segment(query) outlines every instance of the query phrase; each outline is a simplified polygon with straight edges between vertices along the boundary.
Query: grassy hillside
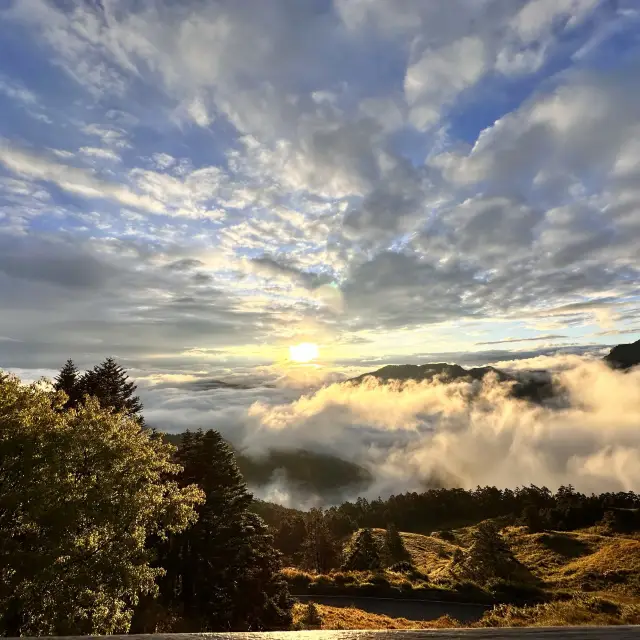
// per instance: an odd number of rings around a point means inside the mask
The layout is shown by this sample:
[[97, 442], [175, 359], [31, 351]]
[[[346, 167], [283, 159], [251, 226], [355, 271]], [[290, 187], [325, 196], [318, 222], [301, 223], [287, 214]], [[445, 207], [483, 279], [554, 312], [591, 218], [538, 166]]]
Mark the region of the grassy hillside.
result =
[[416, 621], [371, 613], [352, 607], [334, 607], [319, 604], [315, 605], [317, 617], [312, 624], [308, 624], [308, 610], [306, 604], [297, 603], [294, 607], [294, 620], [293, 629], [321, 629], [325, 630], [384, 629], [439, 629], [469, 627], [533, 627], [634, 625], [640, 624], [640, 606], [636, 603], [619, 603], [599, 597], [578, 595], [568, 600], [546, 603], [533, 606], [518, 607], [511, 605], [497, 605], [478, 622], [466, 626], [446, 615], [433, 620]]
[[[400, 533], [414, 565], [413, 571], [401, 573], [386, 569], [379, 572], [335, 571], [321, 576], [290, 567], [283, 572], [295, 593], [343, 593], [376, 596], [494, 602], [494, 607], [476, 626], [537, 626], [571, 624], [640, 624], [640, 537], [613, 535], [598, 529], [570, 532], [528, 533], [524, 527], [504, 527], [502, 535], [515, 559], [516, 571], [510, 580], [494, 583], [478, 583], [462, 578], [452, 565], [454, 554], [467, 552], [474, 536], [475, 526], [429, 535]], [[405, 620], [389, 621], [359, 610], [318, 606], [323, 618], [322, 628], [335, 629], [394, 628], [423, 628], [458, 625], [454, 620], [418, 623]], [[373, 529], [373, 534], [381, 540], [385, 530]]]
[[362, 630], [440, 629], [461, 626], [458, 622], [446, 616], [434, 620], [422, 621], [415, 621], [404, 618], [393, 618], [388, 616], [366, 612], [353, 607], [335, 607], [319, 604], [315, 605], [319, 618], [310, 623], [308, 619], [308, 609], [306, 604], [296, 603], [293, 613], [294, 620], [293, 629], [351, 630], [357, 629]]

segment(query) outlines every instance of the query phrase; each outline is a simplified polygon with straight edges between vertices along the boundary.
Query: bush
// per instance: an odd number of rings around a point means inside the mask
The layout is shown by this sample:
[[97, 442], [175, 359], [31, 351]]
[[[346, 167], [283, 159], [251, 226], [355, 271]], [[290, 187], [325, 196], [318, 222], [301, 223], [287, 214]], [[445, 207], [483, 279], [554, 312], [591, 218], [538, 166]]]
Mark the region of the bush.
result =
[[390, 587], [390, 583], [388, 579], [382, 574], [376, 574], [370, 579], [371, 583], [377, 586], [386, 588]]
[[588, 610], [594, 613], [612, 614], [616, 614], [620, 613], [620, 606], [609, 600], [599, 597], [593, 596], [589, 596], [582, 599], [583, 606]]
[[451, 542], [455, 541], [455, 536], [453, 532], [449, 529], [444, 529], [438, 531], [432, 532], [431, 536], [447, 541]]
[[487, 586], [488, 589], [497, 599], [514, 604], [526, 604], [538, 602], [545, 600], [545, 594], [544, 590], [537, 586], [531, 584], [499, 579], [490, 582]]
[[306, 605], [304, 614], [301, 620], [306, 628], [319, 628], [322, 624], [322, 618], [318, 609], [315, 603], [310, 600]]
[[389, 569], [394, 572], [407, 574], [415, 572], [415, 567], [411, 562], [407, 561], [400, 561], [402, 562], [397, 562], [392, 565]]
[[324, 575], [319, 575], [314, 579], [313, 583], [315, 587], [326, 587], [333, 586], [334, 582], [330, 576]]
[[291, 587], [294, 589], [306, 590], [309, 585], [312, 581], [312, 576], [305, 572], [291, 568], [282, 569], [282, 575]]
[[332, 572], [330, 575], [333, 582], [337, 585], [343, 585], [357, 581], [352, 574], [343, 572]]

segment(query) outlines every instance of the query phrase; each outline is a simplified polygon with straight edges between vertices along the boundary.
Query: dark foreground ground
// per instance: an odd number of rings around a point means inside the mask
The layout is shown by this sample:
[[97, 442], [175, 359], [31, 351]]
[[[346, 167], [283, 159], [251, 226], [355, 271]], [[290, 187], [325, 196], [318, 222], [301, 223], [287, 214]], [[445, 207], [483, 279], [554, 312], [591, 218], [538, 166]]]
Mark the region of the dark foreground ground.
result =
[[[520, 638], [527, 640], [640, 640], [640, 626], [617, 626], [615, 627], [576, 627], [491, 629], [473, 629], [403, 631], [304, 631], [261, 633], [222, 633], [180, 634], [130, 635], [112, 636], [93, 636], [98, 640], [426, 640], [430, 639], [437, 640], [500, 640], [505, 639], [512, 640]], [[56, 640], [87, 640], [90, 636], [82, 637], [57, 637]]]

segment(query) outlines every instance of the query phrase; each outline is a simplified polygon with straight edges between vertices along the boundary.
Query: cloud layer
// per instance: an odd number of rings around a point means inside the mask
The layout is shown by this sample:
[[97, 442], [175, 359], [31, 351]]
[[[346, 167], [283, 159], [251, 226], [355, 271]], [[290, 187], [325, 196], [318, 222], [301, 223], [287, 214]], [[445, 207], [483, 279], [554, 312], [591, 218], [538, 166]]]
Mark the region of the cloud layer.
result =
[[362, 0], [167, 2], [160, 0], [52, 3], [45, 0], [20, 0], [0, 8], [0, 37], [7, 52], [0, 64], [0, 282], [0, 367], [31, 369], [53, 368], [71, 355], [84, 364], [110, 353], [146, 374], [198, 375], [209, 370], [277, 362], [292, 341], [320, 342], [324, 359], [333, 365], [371, 358], [402, 360], [417, 354], [474, 352], [483, 344], [513, 343], [515, 351], [536, 340], [541, 349], [604, 344], [637, 336], [640, 229], [640, 92], [636, 81], [640, 59], [636, 38], [640, 15], [634, 0], [449, 0]]
[[[633, 491], [640, 489], [640, 437], [636, 428], [640, 414], [640, 368], [624, 373], [610, 370], [602, 362], [575, 357], [546, 363], [557, 366], [555, 381], [563, 396], [549, 406], [536, 406], [510, 397], [507, 386], [487, 378], [482, 382], [427, 382], [390, 385], [342, 383], [330, 385], [291, 401], [256, 400], [229, 435], [245, 452], [255, 455], [272, 448], [305, 448], [323, 451], [360, 464], [370, 471], [375, 481], [363, 494], [373, 498], [438, 485], [471, 488], [487, 485], [510, 487], [534, 484], [554, 489], [563, 484], [572, 484], [584, 492]], [[274, 478], [274, 490], [286, 501], [282, 478]]]

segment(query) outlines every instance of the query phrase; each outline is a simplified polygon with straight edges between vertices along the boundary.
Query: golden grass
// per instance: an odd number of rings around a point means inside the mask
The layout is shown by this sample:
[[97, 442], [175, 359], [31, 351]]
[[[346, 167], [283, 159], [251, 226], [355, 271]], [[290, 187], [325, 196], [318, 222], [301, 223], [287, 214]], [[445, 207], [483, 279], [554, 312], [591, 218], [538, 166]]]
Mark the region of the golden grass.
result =
[[[416, 569], [422, 573], [431, 580], [436, 579], [448, 566], [453, 553], [458, 545], [432, 536], [404, 532], [400, 533], [407, 550]], [[382, 544], [385, 533], [385, 529], [372, 529], [373, 534]]]
[[324, 586], [329, 587], [337, 586], [354, 587], [372, 586], [382, 580], [386, 580], [388, 586], [398, 588], [411, 588], [412, 584], [405, 575], [385, 570], [380, 572], [364, 571], [332, 571], [326, 574], [317, 574], [292, 567], [285, 567], [281, 572], [294, 591], [297, 587], [304, 589], [308, 586], [315, 590]]
[[[523, 566], [516, 582], [545, 588], [550, 599], [555, 599], [553, 593], [587, 593], [607, 598], [621, 605], [640, 605], [640, 540], [634, 537], [604, 535], [596, 528], [581, 531], [530, 533], [523, 527], [505, 527], [502, 532], [515, 557]], [[431, 589], [437, 589], [444, 595], [446, 591], [458, 589], [460, 578], [450, 572], [450, 559], [457, 548], [467, 550], [476, 527], [467, 527], [454, 531], [454, 543], [436, 537], [411, 533], [401, 533], [417, 572], [406, 574], [393, 572], [387, 569], [379, 572], [335, 571], [325, 575], [319, 575], [292, 568], [283, 569], [283, 574], [288, 580], [292, 593], [328, 593], [343, 590], [351, 593], [355, 590], [371, 596], [423, 592], [425, 597], [434, 597]], [[543, 606], [536, 614], [548, 621], [554, 616], [561, 618], [564, 604], [559, 600]], [[585, 619], [602, 619], [608, 614], [583, 612], [577, 607], [574, 613], [567, 610], [577, 620], [582, 614]], [[373, 533], [381, 540], [384, 535], [384, 529], [374, 529]]]
[[[626, 537], [611, 537], [583, 531], [567, 532], [551, 532], [527, 534], [523, 528], [510, 527], [504, 533], [516, 558], [549, 588], [582, 588], [591, 581], [590, 587], [595, 590], [619, 594], [623, 593], [640, 595], [634, 592], [640, 577], [640, 541]], [[633, 585], [630, 592], [629, 585]]]
[[585, 573], [589, 571], [593, 572], [604, 573], [612, 571], [626, 570], [640, 573], [640, 541], [635, 540], [615, 539], [602, 546], [594, 553], [570, 563], [562, 568], [562, 572], [566, 574]]
[[522, 527], [509, 527], [502, 532], [515, 557], [535, 575], [545, 581], [550, 573], [565, 565], [575, 558], [590, 555], [610, 539], [601, 536], [584, 534], [577, 532], [549, 532], [530, 534]]
[[640, 606], [636, 604], [620, 604], [600, 597], [580, 595], [566, 601], [557, 601], [526, 607], [517, 607], [509, 605], [499, 605], [485, 614], [481, 620], [473, 625], [481, 627], [567, 626], [640, 624]]
[[[457, 621], [447, 616], [428, 621], [414, 621], [403, 618], [392, 618], [388, 616], [366, 612], [353, 607], [335, 607], [320, 604], [316, 606], [321, 619], [321, 624], [312, 628], [328, 630], [404, 629], [440, 629], [462, 626]], [[294, 628], [307, 628], [304, 623], [307, 604], [296, 603], [293, 610]]]

